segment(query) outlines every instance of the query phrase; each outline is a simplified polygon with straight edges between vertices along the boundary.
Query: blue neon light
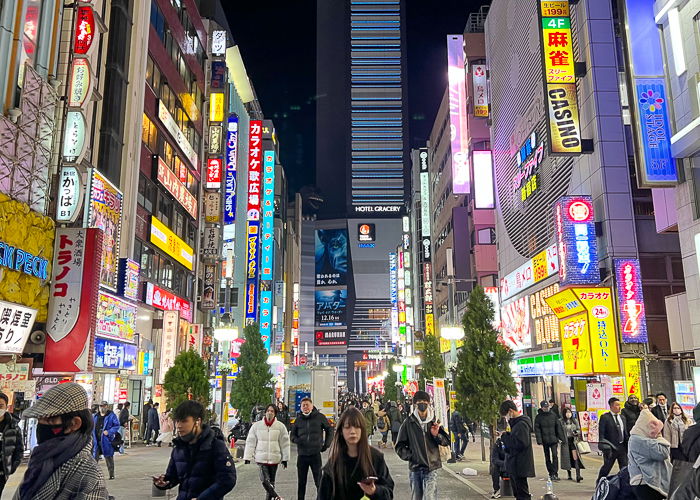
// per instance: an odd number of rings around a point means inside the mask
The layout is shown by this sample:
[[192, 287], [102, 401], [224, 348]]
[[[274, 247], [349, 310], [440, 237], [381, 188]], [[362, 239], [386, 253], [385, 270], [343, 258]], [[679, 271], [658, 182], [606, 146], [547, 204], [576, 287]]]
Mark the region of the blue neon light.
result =
[[273, 274], [274, 234], [274, 192], [275, 170], [275, 152], [271, 150], [266, 150], [263, 154], [263, 185], [262, 210], [263, 217], [262, 224], [261, 257], [261, 280], [273, 280]]
[[591, 285], [598, 284], [600, 280], [595, 229], [595, 221], [592, 200], [591, 196], [566, 196], [559, 199], [555, 206], [555, 217], [560, 265], [560, 286], [577, 285]]
[[236, 207], [237, 169], [237, 152], [238, 130], [239, 121], [237, 115], [231, 114], [228, 119], [227, 125], [225, 157], [226, 164], [225, 179], [224, 218], [224, 225], [235, 224]]
[[271, 351], [272, 315], [272, 291], [260, 291], [260, 334], [268, 353]]

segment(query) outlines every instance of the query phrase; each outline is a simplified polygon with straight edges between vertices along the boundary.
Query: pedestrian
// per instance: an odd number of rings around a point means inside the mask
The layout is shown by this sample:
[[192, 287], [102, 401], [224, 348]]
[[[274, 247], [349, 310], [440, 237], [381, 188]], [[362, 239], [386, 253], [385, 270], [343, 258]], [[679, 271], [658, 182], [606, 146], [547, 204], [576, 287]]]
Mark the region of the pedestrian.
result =
[[291, 425], [290, 422], [290, 418], [288, 408], [282, 401], [278, 401], [277, 406], [276, 415], [276, 419], [284, 425], [289, 433]]
[[455, 458], [459, 460], [463, 459], [465, 450], [466, 450], [468, 443], [468, 434], [467, 427], [461, 415], [458, 410], [454, 410], [450, 418], [449, 429], [452, 433], [454, 437], [454, 450]]
[[667, 497], [670, 483], [671, 470], [670, 455], [670, 443], [661, 436], [664, 424], [648, 410], [642, 410], [636, 424], [630, 432], [629, 445], [629, 464], [628, 468], [631, 486], [638, 500], [652, 500], [663, 499]]
[[390, 421], [388, 415], [387, 409], [385, 409], [389, 406], [389, 402], [385, 407], [380, 408], [377, 414], [377, 428], [381, 435], [381, 439], [379, 443], [379, 448], [386, 448], [387, 445], [388, 435], [390, 428]]
[[580, 470], [585, 468], [581, 460], [577, 445], [578, 442], [582, 441], [582, 436], [580, 426], [577, 419], [570, 408], [564, 408], [562, 414], [561, 425], [565, 436], [565, 440], [561, 447], [561, 468], [567, 471], [568, 480], [573, 480], [572, 475], [572, 469], [576, 470], [576, 482], [582, 482], [582, 478]]
[[598, 475], [598, 479], [605, 477], [609, 474], [616, 460], [620, 469], [627, 465], [627, 446], [629, 438], [629, 430], [625, 425], [624, 420], [621, 415], [621, 406], [618, 398], [613, 397], [608, 400], [610, 412], [603, 414], [599, 420], [599, 439], [598, 448], [603, 454], [604, 461]]
[[395, 446], [397, 441], [398, 435], [401, 425], [405, 419], [405, 417], [402, 409], [398, 406], [396, 402], [391, 401], [388, 413], [390, 423], [390, 427], [393, 445]]
[[366, 423], [360, 411], [353, 408], [345, 411], [341, 416], [337, 424], [338, 430], [335, 434], [328, 461], [323, 469], [321, 483], [318, 494], [318, 500], [357, 500], [361, 498], [370, 498], [374, 500], [392, 500], [394, 484], [382, 453], [376, 449], [371, 447], [366, 432]]
[[553, 481], [559, 481], [558, 472], [559, 461], [558, 456], [558, 450], [560, 443], [564, 443], [565, 439], [560, 422], [555, 413], [551, 411], [548, 401], [544, 400], [540, 402], [540, 408], [534, 422], [535, 432], [537, 444], [542, 446], [549, 478]]
[[213, 431], [209, 425], [203, 424], [204, 416], [204, 409], [198, 401], [186, 400], [173, 410], [173, 417], [178, 436], [173, 441], [173, 448], [166, 473], [153, 478], [153, 484], [158, 488], [163, 490], [172, 488], [179, 485], [179, 491], [176, 500], [204, 499], [209, 500], [223, 500], [224, 496], [233, 489], [236, 483], [236, 471], [233, 459], [221, 434]]
[[502, 478], [507, 478], [507, 473], [505, 467], [505, 462], [506, 454], [505, 447], [501, 438], [502, 433], [505, 431], [507, 424], [505, 418], [499, 418], [496, 425], [496, 431], [495, 435], [496, 439], [491, 450], [489, 470], [492, 480], [492, 484], [493, 492], [490, 498], [495, 499], [501, 498], [500, 486]]
[[647, 409], [651, 410], [654, 406], [654, 401], [652, 397], [647, 397], [641, 402], [640, 407], [642, 409]]
[[556, 415], [557, 419], [561, 420], [561, 414], [559, 406], [558, 406], [553, 398], [549, 400], [550, 411]]
[[113, 480], [115, 476], [114, 457], [115, 447], [121, 444], [119, 430], [120, 427], [118, 418], [112, 410], [111, 405], [106, 401], [102, 401], [99, 407], [99, 412], [93, 417], [94, 427], [94, 436], [95, 442], [93, 450], [94, 456], [97, 462], [104, 456], [109, 474], [109, 479]]
[[622, 410], [621, 409], [621, 414], [625, 422], [627, 429], [631, 429], [635, 424], [641, 410], [641, 409], [638, 397], [633, 394], [628, 396], [628, 400], [626, 401]]
[[[160, 430], [160, 421], [158, 409], [159, 407], [159, 403], [155, 403], [150, 409], [148, 415], [148, 426], [149, 432], [147, 442], [147, 446], [150, 446], [156, 443]], [[157, 445], [160, 446], [160, 443]]]
[[437, 500], [437, 482], [438, 472], [442, 465], [439, 446], [450, 446], [450, 440], [449, 436], [437, 418], [433, 409], [430, 404], [430, 395], [423, 391], [416, 391], [413, 400], [415, 410], [401, 425], [395, 449], [400, 458], [409, 463], [410, 483], [412, 494], [412, 500]]
[[148, 424], [148, 415], [150, 410], [153, 405], [152, 399], [149, 399], [145, 405], [144, 403], [141, 419], [141, 430], [144, 442], [144, 444], [148, 444], [149, 433]]
[[333, 437], [333, 429], [326, 417], [315, 408], [311, 399], [307, 397], [301, 400], [301, 412], [298, 416], [292, 428], [291, 435], [291, 442], [297, 445], [298, 500], [305, 500], [308, 471], [311, 470], [315, 485], [318, 491], [320, 481], [322, 462], [321, 453], [325, 451], [330, 447]]
[[2, 466], [0, 466], [0, 497], [10, 475], [14, 473], [20, 464], [23, 456], [24, 449], [22, 433], [18, 425], [19, 421], [11, 415], [8, 409], [9, 403], [9, 397], [0, 391], [0, 458], [2, 461]]
[[130, 402], [127, 401], [123, 404], [118, 416], [120, 425], [119, 432], [121, 436], [122, 440], [122, 444], [119, 449], [120, 456], [126, 454], [124, 447], [125, 436], [131, 421], [133, 417], [130, 414]]
[[505, 448], [505, 469], [510, 479], [514, 495], [517, 500], [530, 500], [531, 496], [529, 491], [528, 478], [535, 476], [534, 458], [531, 437], [533, 425], [529, 417], [520, 414], [513, 400], [507, 400], [500, 404], [499, 414], [507, 419], [510, 431], [503, 432], [500, 436]]
[[685, 460], [694, 464], [700, 456], [700, 403], [698, 403], [693, 410], [694, 425], [689, 426], [682, 438], [682, 451], [685, 457]]
[[362, 409], [361, 411], [366, 422], [368, 439], [369, 439], [371, 444], [371, 438], [377, 425], [377, 419], [376, 414], [374, 410], [369, 401], [365, 399], [362, 403]]
[[686, 460], [681, 445], [683, 436], [690, 424], [689, 420], [683, 411], [682, 407], [675, 401], [670, 407], [670, 412], [667, 418], [663, 423], [663, 436], [670, 444], [671, 448], [670, 453], [671, 461], [680, 460]]
[[156, 440], [159, 447], [163, 443], [165, 443], [172, 447], [174, 425], [173, 424], [171, 414], [172, 410], [167, 410], [161, 413], [159, 417], [160, 432]]
[[267, 493], [266, 500], [273, 500], [279, 496], [274, 493], [275, 480], [278, 468], [281, 463], [286, 470], [290, 454], [290, 439], [286, 427], [276, 418], [277, 408], [270, 403], [265, 410], [265, 415], [263, 419], [253, 424], [246, 439], [244, 454], [244, 460], [247, 465], [253, 460], [260, 467], [260, 480]]
[[656, 405], [651, 409], [652, 413], [656, 418], [662, 422], [666, 421], [670, 412], [667, 405], [668, 401], [665, 393], [661, 392], [656, 395]]
[[33, 448], [23, 480], [13, 498], [15, 500], [108, 500], [108, 495], [103, 476], [92, 454], [93, 440], [93, 419], [89, 408], [87, 394], [80, 385], [72, 382], [57, 385], [47, 390], [37, 402], [23, 413], [23, 418], [37, 418], [36, 434], [38, 445]]

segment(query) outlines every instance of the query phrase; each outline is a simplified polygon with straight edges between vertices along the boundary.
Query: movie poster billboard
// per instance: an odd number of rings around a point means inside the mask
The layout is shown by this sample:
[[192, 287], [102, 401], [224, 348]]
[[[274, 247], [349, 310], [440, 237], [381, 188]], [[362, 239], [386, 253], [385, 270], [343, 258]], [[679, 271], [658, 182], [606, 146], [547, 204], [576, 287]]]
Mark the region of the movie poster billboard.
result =
[[315, 305], [316, 309], [315, 318], [315, 326], [320, 327], [346, 326], [347, 290], [327, 290], [321, 291], [317, 290], [315, 293]]
[[101, 229], [104, 234], [104, 240], [102, 252], [102, 266], [100, 276], [100, 284], [110, 290], [117, 292], [117, 279], [119, 260], [119, 243], [123, 195], [118, 189], [95, 169], [93, 169], [92, 175], [89, 204], [89, 209], [87, 213], [87, 227]]
[[316, 286], [326, 286], [347, 285], [348, 260], [348, 232], [346, 228], [339, 229], [317, 229], [315, 235], [315, 266], [316, 278], [315, 282]]

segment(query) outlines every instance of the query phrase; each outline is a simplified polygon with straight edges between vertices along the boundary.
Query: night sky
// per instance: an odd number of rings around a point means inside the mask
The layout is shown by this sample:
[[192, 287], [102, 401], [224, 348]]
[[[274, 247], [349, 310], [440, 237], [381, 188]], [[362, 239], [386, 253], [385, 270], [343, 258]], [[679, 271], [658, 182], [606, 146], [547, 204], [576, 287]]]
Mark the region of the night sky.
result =
[[[225, 2], [228, 18], [235, 42], [239, 45], [250, 77], [262, 106], [265, 117], [274, 120], [281, 147], [281, 161], [289, 179], [290, 194], [305, 185], [314, 183], [315, 169], [315, 103], [314, 99], [316, 74], [315, 2], [311, 0], [298, 0], [294, 2], [275, 2], [275, 9], [263, 2]], [[408, 5], [407, 20], [408, 56], [409, 132], [412, 148], [424, 143], [429, 133], [446, 84], [446, 57], [445, 38], [447, 33], [462, 33], [469, 13], [474, 12], [489, 0], [442, 0], [426, 2], [422, 0], [406, 0]], [[317, 0], [322, 1], [344, 1], [340, 0]]]

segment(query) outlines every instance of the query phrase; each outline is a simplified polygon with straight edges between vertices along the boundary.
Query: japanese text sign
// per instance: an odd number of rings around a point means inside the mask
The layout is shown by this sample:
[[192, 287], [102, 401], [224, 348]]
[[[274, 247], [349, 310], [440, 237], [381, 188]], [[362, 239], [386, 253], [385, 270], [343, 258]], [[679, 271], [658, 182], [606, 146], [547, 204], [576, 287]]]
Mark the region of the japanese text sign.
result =
[[197, 200], [175, 174], [159, 156], [158, 158], [157, 175], [157, 179], [175, 199], [196, 221], [198, 210]]
[[174, 365], [174, 360], [177, 354], [177, 344], [179, 328], [179, 313], [176, 311], [164, 311], [163, 318], [162, 337], [160, 358], [159, 383], [163, 384], [166, 372]]
[[262, 122], [258, 120], [251, 120], [249, 130], [249, 147], [248, 170], [248, 191], [247, 214], [247, 221], [260, 221], [261, 193], [261, 177], [262, 152], [261, 148], [262, 144]]
[[559, 272], [560, 266], [556, 243], [540, 253], [511, 273], [500, 279], [500, 286], [501, 300], [505, 301], [539, 282]]
[[180, 297], [149, 282], [146, 288], [146, 294], [145, 301], [147, 304], [164, 311], [178, 311], [183, 319], [187, 321], [192, 321], [192, 312], [190, 302]]
[[76, 16], [76, 20], [74, 36], [74, 45], [73, 49], [76, 54], [82, 55], [87, 54], [93, 42], [95, 35], [97, 26], [95, 21], [93, 9], [91, 6], [81, 6], [77, 8]]
[[136, 328], [136, 319], [137, 309], [136, 305], [104, 292], [99, 292], [98, 301], [96, 335], [121, 340], [129, 342], [133, 342]]
[[642, 288], [642, 283], [639, 259], [613, 259], [615, 271], [620, 319], [620, 329], [623, 343], [644, 343], [648, 341], [647, 333], [646, 314]]
[[100, 368], [132, 370], [136, 370], [136, 362], [138, 354], [138, 350], [137, 346], [103, 338], [97, 338], [95, 341], [95, 358], [94, 366]]
[[206, 187], [209, 189], [219, 189], [221, 185], [222, 165], [222, 158], [209, 158], [207, 161], [207, 172]]
[[132, 300], [137, 300], [138, 298], [139, 281], [140, 267], [139, 262], [126, 258], [124, 259], [120, 259], [118, 287], [118, 294]]
[[238, 130], [239, 120], [237, 115], [231, 114], [228, 119], [226, 135], [225, 154], [226, 173], [225, 174], [225, 191], [224, 214], [224, 224], [231, 224], [235, 223], [236, 209], [237, 171], [237, 158]]
[[158, 115], [159, 119], [166, 129], [169, 132], [188, 160], [193, 168], [198, 171], [199, 167], [198, 162], [198, 155], [183, 132], [182, 131], [175, 120], [170, 113], [166, 105], [160, 100], [158, 104]]
[[0, 301], [0, 354], [14, 354], [21, 355], [31, 332], [37, 315], [37, 310], [20, 305], [4, 301]]
[[270, 352], [271, 346], [271, 337], [273, 317], [272, 318], [273, 298], [272, 290], [264, 290], [260, 292], [260, 330], [261, 338], [268, 352]]
[[193, 270], [194, 260], [194, 250], [156, 218], [155, 216], [151, 216], [151, 230], [150, 241], [173, 258], [189, 270]]
[[224, 93], [220, 92], [211, 92], [209, 96], [210, 110], [210, 117], [209, 115], [210, 122], [222, 122], [224, 117], [225, 101], [225, 97]]
[[559, 271], [561, 287], [573, 284], [597, 284], [600, 280], [600, 274], [598, 264], [597, 243], [595, 229], [595, 221], [592, 200], [590, 196], [566, 196], [559, 199], [555, 206], [555, 216], [556, 232], [560, 265]]
[[221, 197], [220, 192], [216, 191], [217, 192], [208, 192], [204, 194], [204, 208], [205, 222], [210, 223], [216, 223], [220, 222], [221, 216]]
[[448, 80], [450, 129], [453, 184], [453, 194], [468, 194], [470, 190], [470, 172], [468, 142], [468, 131], [466, 85], [466, 75], [464, 61], [464, 35], [447, 35], [448, 67]]
[[260, 244], [261, 248], [260, 269], [262, 280], [273, 280], [274, 232], [274, 208], [275, 162], [275, 152], [266, 150], [264, 153], [263, 172], [263, 177], [262, 224], [262, 236]]
[[542, 31], [546, 81], [548, 83], [575, 83], [575, 77], [571, 23], [569, 16], [565, 17], [543, 17], [542, 22]]
[[83, 177], [77, 167], [73, 166], [63, 166], [60, 171], [56, 217], [57, 222], [74, 222], [77, 217], [79, 209], [82, 203], [85, 191], [84, 186]]
[[487, 85], [486, 66], [479, 64], [472, 66], [473, 99], [474, 105], [473, 111], [475, 117], [488, 117], [489, 113], [488, 102]]

